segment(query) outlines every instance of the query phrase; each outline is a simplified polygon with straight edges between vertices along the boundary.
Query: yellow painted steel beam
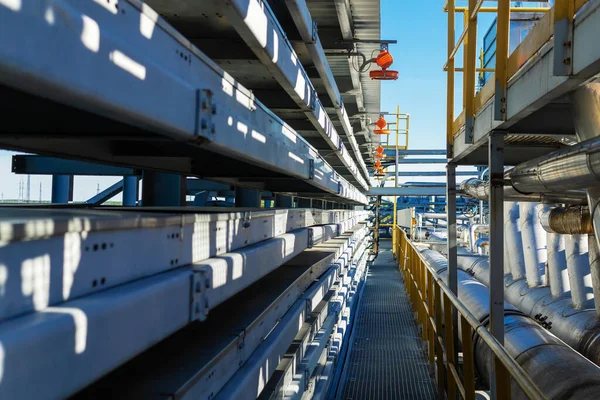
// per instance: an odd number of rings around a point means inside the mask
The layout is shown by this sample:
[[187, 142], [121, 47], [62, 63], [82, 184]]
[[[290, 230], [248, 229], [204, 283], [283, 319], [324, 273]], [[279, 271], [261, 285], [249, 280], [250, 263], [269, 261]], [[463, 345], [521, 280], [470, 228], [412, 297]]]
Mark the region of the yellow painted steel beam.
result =
[[507, 91], [508, 75], [507, 71], [509, 52], [510, 13], [510, 0], [498, 0], [497, 34], [496, 39], [496, 63], [494, 79], [495, 81], [495, 98], [496, 96], [494, 115], [494, 119], [502, 121], [506, 120], [507, 100]]
[[[526, 13], [537, 13], [537, 12], [541, 13], [549, 11], [552, 8], [548, 7], [511, 7], [510, 10], [511, 12]], [[498, 12], [498, 7], [481, 7], [479, 10], [480, 13], [494, 13]], [[469, 9], [466, 7], [456, 7], [454, 12], [464, 12]]]
[[453, 132], [454, 110], [454, 101], [455, 95], [454, 91], [455, 83], [454, 60], [451, 56], [455, 46], [454, 40], [455, 38], [455, 19], [454, 12], [455, 0], [448, 0], [447, 5], [451, 12], [448, 13], [448, 45], [447, 43], [448, 51], [448, 62], [447, 85], [447, 120], [446, 124], [447, 132], [447, 153], [450, 158], [452, 155], [453, 141], [454, 137]]
[[465, 75], [463, 79], [466, 81], [466, 97], [465, 108], [466, 126], [465, 143], [472, 143], [473, 138], [474, 103], [476, 74], [475, 72], [477, 55], [476, 54], [477, 30], [477, 5], [479, 8], [484, 1], [469, 0], [469, 15], [471, 16], [467, 27], [467, 39], [468, 41], [466, 50], [466, 54]]

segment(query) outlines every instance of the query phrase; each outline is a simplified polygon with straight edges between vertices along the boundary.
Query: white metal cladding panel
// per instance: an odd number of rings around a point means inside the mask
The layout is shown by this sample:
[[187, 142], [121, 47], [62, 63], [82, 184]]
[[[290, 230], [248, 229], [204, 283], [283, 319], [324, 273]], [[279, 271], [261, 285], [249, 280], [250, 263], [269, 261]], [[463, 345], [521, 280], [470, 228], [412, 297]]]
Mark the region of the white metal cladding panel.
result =
[[3, 322], [0, 326], [0, 340], [2, 352], [2, 379], [0, 383], [0, 399], [38, 399], [65, 398], [102, 376], [142, 351], [189, 323], [190, 305], [191, 269], [180, 269], [144, 279], [95, 294], [35, 313]]
[[[37, 217], [27, 219], [22, 213], [18, 219], [2, 223], [5, 231], [22, 231], [23, 235], [18, 235], [20, 241], [6, 242], [0, 246], [0, 270], [4, 271], [3, 294], [0, 304], [0, 320], [29, 312], [42, 310], [49, 306], [181, 266], [194, 263], [285, 234], [289, 230], [303, 228], [317, 223], [301, 217], [311, 210], [299, 209], [294, 210], [260, 211], [247, 213], [203, 214], [182, 214], [176, 215], [121, 212], [109, 212], [108, 216], [98, 212], [86, 212], [58, 213], [49, 209], [47, 213], [33, 213]], [[327, 216], [360, 214], [363, 212], [328, 211]], [[352, 218], [340, 226], [344, 230], [354, 225], [356, 219]], [[327, 238], [334, 233], [333, 227], [319, 236]], [[151, 228], [134, 229], [135, 226], [156, 226]], [[60, 222], [53, 227], [52, 221], [55, 216]], [[318, 227], [315, 232], [320, 233], [324, 228]], [[124, 229], [109, 230], [119, 226]], [[179, 226], [172, 224], [179, 221]]]

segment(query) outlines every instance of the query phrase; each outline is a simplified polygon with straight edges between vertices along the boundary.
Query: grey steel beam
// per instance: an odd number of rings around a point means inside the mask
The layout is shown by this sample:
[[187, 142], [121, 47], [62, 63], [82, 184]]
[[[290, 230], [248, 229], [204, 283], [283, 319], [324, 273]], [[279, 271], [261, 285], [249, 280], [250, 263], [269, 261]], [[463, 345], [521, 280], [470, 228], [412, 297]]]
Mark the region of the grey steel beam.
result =
[[[124, 186], [124, 182], [125, 181], [121, 180], [99, 193], [93, 197], [86, 201], [86, 204], [96, 205], [100, 205], [104, 203], [110, 199], [123, 191]], [[133, 177], [137, 181], [137, 177]], [[125, 202], [122, 203], [126, 206]], [[134, 204], [128, 204], [131, 205], [136, 205]]]
[[[456, 197], [457, 193], [456, 188], [456, 164], [448, 163], [446, 167], [446, 193], [447, 215], [447, 249], [448, 271], [448, 286], [453, 293], [458, 296], [457, 239], [457, 218]], [[452, 307], [452, 342], [452, 354], [449, 354], [453, 361], [458, 361], [458, 338], [459, 332], [457, 311]]]
[[367, 195], [372, 196], [446, 196], [446, 189], [445, 184], [441, 186], [405, 187], [372, 187], [367, 193]]
[[[0, 6], [0, 24], [9, 35], [0, 35], [0, 48], [5, 49], [0, 55], [0, 82], [29, 96], [37, 96], [62, 103], [61, 107], [86, 110], [107, 121], [137, 128], [140, 135], [132, 140], [147, 141], [170, 139], [181, 150], [197, 152], [198, 148], [284, 175], [332, 194], [365, 204], [367, 200], [353, 185], [338, 176], [313, 147], [256, 99], [252, 93], [237, 82], [140, 0], [119, 3], [119, 11], [130, 17], [106, 19], [106, 9], [93, 2], [70, 2], [70, 15], [78, 21], [102, 21], [101, 42], [103, 49], [116, 49], [107, 54], [99, 50], [100, 37], [86, 35], [82, 43], [81, 33], [73, 30], [69, 19], [56, 19], [50, 32], [41, 3], [35, 2], [17, 12]], [[16, 137], [3, 135], [0, 142], [22, 151], [51, 152], [64, 156], [76, 156], [83, 159], [134, 166], [150, 163], [147, 167], [193, 175], [191, 164], [199, 159], [181, 159], [182, 165], [169, 162], [156, 163], [157, 158], [126, 156], [113, 153], [109, 139], [89, 135], [62, 133], [60, 139], [48, 133], [48, 141], [37, 137], [27, 140], [30, 133], [25, 132]], [[322, 118], [324, 126], [333, 127], [318, 103], [311, 102], [316, 108], [307, 107], [315, 118]], [[309, 82], [298, 83], [298, 90], [307, 100]], [[328, 129], [329, 137], [338, 149], [339, 137]], [[83, 148], [86, 141], [103, 144], [93, 149]], [[67, 57], [55, 57], [59, 49], [46, 43], [55, 43]], [[144, 31], [140, 31], [140, 21], [149, 21]], [[291, 65], [298, 59], [287, 58]], [[353, 160], [346, 152], [342, 157]], [[294, 79], [299, 76], [295, 68]]]
[[[504, 253], [503, 249], [504, 243], [503, 221], [504, 193], [504, 132], [494, 131], [489, 138], [488, 151], [490, 183], [489, 209], [490, 227], [490, 253], [489, 257], [490, 265], [490, 326], [489, 330], [500, 343], [504, 345]], [[492, 395], [495, 399], [495, 380], [492, 375]], [[495, 367], [492, 362], [490, 372], [494, 375]]]
[[124, 176], [123, 181], [123, 199], [122, 204], [125, 206], [136, 206], [138, 198], [139, 192], [139, 178], [136, 176]]
[[141, 175], [141, 171], [136, 169], [75, 160], [33, 155], [14, 155], [12, 158], [12, 172], [16, 174], [41, 175], [79, 175], [102, 176], [118, 176]]
[[[397, 176], [416, 177], [429, 177], [446, 176], [446, 172], [442, 171], [399, 171]], [[478, 176], [479, 172], [476, 170], [469, 171], [455, 171], [455, 176]]]
[[[291, 44], [271, 10], [267, 7], [262, 7], [254, 0], [233, 0], [222, 3], [222, 9], [228, 20], [234, 27], [238, 33], [282, 87], [302, 110], [317, 131], [330, 147], [361, 186], [366, 190], [368, 185], [340, 138], [306, 72], [302, 66]], [[253, 14], [251, 19], [247, 16], [250, 10]], [[365, 165], [363, 173], [369, 176]]]
[[369, 173], [355, 138], [354, 133], [344, 106], [342, 97], [328, 62], [318, 34], [316, 21], [312, 19], [305, 0], [285, 0], [287, 7], [304, 42], [328, 94], [343, 129], [349, 141], [356, 160], [365, 178], [369, 179]]
[[432, 158], [431, 159], [425, 158], [403, 158], [398, 161], [399, 164], [446, 164], [447, 160], [446, 159], [442, 159]]
[[[399, 149], [398, 152], [399, 156], [426, 156], [437, 155], [446, 156], [446, 150], [440, 150], [432, 149], [434, 150], [426, 149], [421, 149], [409, 150], [411, 149], [403, 150]], [[396, 149], [390, 148], [392, 149], [385, 149], [384, 154], [389, 157], [394, 157]]]

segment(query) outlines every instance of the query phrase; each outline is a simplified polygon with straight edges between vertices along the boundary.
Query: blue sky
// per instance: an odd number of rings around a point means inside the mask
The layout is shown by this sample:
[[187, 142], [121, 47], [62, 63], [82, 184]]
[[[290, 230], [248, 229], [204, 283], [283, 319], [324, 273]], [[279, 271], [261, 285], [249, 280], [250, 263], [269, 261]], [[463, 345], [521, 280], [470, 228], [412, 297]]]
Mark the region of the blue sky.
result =
[[[381, 100], [382, 110], [393, 111], [398, 104], [401, 111], [411, 114], [411, 133], [409, 137], [409, 149], [438, 149], [445, 148], [446, 116], [446, 74], [442, 69], [447, 59], [447, 14], [442, 12], [443, 0], [423, 0], [419, 1], [397, 0], [381, 0], [382, 39], [397, 39], [399, 44], [389, 46], [395, 62], [391, 68], [400, 72], [400, 78], [394, 82], [382, 82]], [[478, 28], [479, 43], [477, 47], [481, 49], [481, 40], [495, 17], [491, 14], [480, 16]], [[462, 94], [462, 77], [457, 73], [456, 82], [456, 94]], [[456, 19], [456, 36], [457, 40], [462, 30], [462, 15]], [[455, 104], [462, 104], [462, 95], [457, 95]], [[462, 50], [457, 56], [457, 60], [462, 60]]]
[[[403, 112], [411, 114], [411, 131], [409, 147], [413, 149], [439, 149], [445, 147], [446, 83], [446, 74], [442, 69], [447, 53], [447, 15], [442, 12], [443, 0], [423, 0], [419, 1], [397, 0], [381, 0], [382, 20], [382, 39], [398, 39], [398, 44], [389, 46], [395, 61], [391, 68], [400, 71], [400, 78], [394, 82], [382, 82], [382, 111], [393, 111], [398, 104]], [[16, 199], [18, 195], [19, 180], [25, 178], [11, 173], [11, 157], [13, 153], [0, 150], [0, 196], [5, 199], [9, 198]], [[120, 178], [104, 177], [76, 177], [74, 196], [76, 201], [83, 201], [95, 195], [99, 184], [101, 191], [116, 182]], [[42, 185], [42, 199], [49, 200], [51, 192], [51, 178], [47, 176], [32, 176], [31, 198], [36, 201], [39, 197], [40, 182]], [[481, 39], [493, 19], [493, 15], [484, 15], [480, 18], [478, 48], [481, 48]], [[442, 170], [443, 165], [425, 167], [411, 166], [406, 170]], [[462, 15], [456, 21], [457, 38], [462, 30]], [[460, 94], [462, 82], [457, 74], [457, 93]], [[462, 104], [461, 96], [456, 96], [456, 104]], [[461, 59], [460, 52], [456, 59]], [[423, 181], [436, 179], [419, 179]]]

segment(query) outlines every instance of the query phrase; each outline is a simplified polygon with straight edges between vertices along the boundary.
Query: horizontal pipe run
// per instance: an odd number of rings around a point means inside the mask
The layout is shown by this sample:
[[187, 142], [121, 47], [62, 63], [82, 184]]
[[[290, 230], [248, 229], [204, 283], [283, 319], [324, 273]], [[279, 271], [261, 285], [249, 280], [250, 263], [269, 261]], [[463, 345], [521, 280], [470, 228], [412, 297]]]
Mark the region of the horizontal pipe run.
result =
[[592, 223], [588, 206], [577, 206], [575, 207], [559, 207], [550, 209], [542, 210], [539, 215], [542, 226], [547, 232], [552, 233], [573, 235], [574, 234], [593, 234]]
[[[580, 205], [587, 204], [586, 195], [584, 191], [563, 191], [559, 193], [522, 193], [518, 191], [510, 185], [506, 185], [504, 191], [504, 197], [505, 201], [535, 202], [545, 204], [552, 204], [563, 203]], [[460, 186], [462, 192], [467, 196], [483, 201], [488, 201], [489, 197], [489, 182], [475, 178], [471, 178], [462, 182]]]
[[[539, 322], [544, 325], [555, 335], [569, 346], [597, 365], [600, 365], [600, 326], [599, 321], [594, 310], [574, 310], [571, 298], [554, 299], [548, 287], [539, 287], [531, 288], [524, 279], [515, 280], [508, 274], [505, 278], [505, 299], [519, 310], [531, 317], [536, 317]], [[465, 250], [459, 255], [457, 264], [459, 269], [470, 274], [479, 282], [487, 286], [489, 285], [489, 264], [488, 257], [471, 254], [465, 254]]]
[[[505, 347], [508, 352], [518, 363], [548, 399], [573, 399], [596, 398], [600, 387], [600, 369], [583, 357], [529, 317], [522, 314], [512, 305], [504, 302], [505, 314]], [[458, 298], [479, 321], [486, 321], [489, 314], [489, 289], [464, 271], [458, 270]], [[481, 377], [486, 380], [494, 360], [494, 354], [483, 340], [476, 336], [474, 347], [476, 367]], [[442, 280], [447, 281], [448, 269], [447, 260], [440, 254], [433, 250], [425, 249], [421, 251], [427, 263], [439, 276]], [[512, 388], [512, 399], [528, 398], [514, 382]], [[469, 256], [470, 261], [479, 263], [486, 257], [477, 257]], [[461, 265], [460, 260], [466, 257], [459, 257], [459, 269]]]

